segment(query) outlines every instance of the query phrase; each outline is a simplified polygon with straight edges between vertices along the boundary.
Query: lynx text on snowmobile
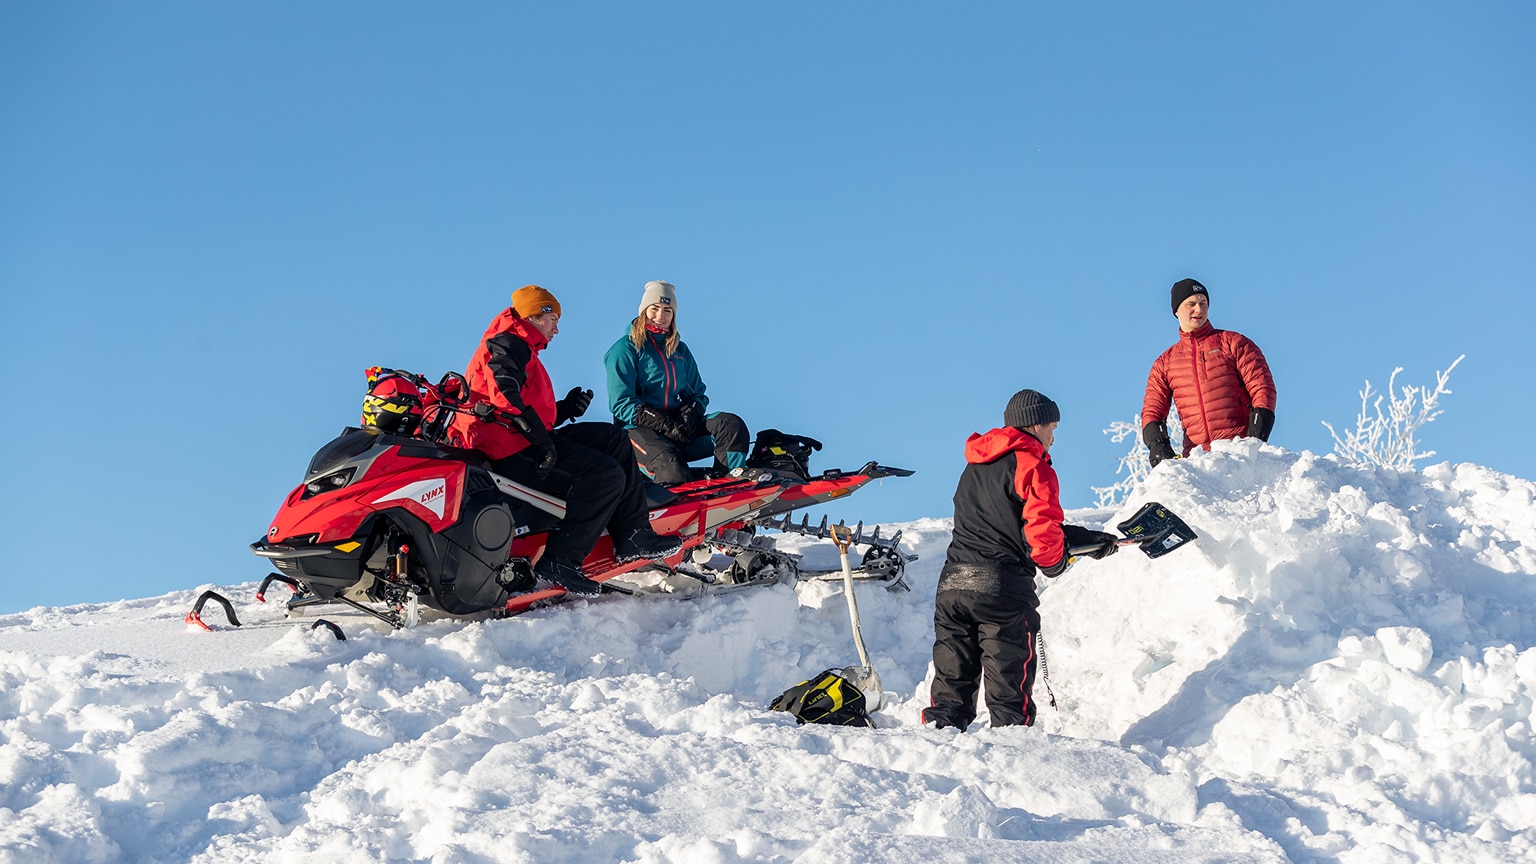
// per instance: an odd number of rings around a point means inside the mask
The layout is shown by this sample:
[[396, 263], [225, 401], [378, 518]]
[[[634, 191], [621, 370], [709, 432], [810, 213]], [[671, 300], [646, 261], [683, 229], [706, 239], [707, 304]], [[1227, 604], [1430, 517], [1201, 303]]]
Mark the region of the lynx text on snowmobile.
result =
[[[531, 567], [566, 510], [562, 500], [493, 473], [480, 453], [452, 445], [450, 423], [454, 414], [477, 409], [463, 376], [451, 372], [436, 384], [411, 373], [373, 367], [362, 427], [349, 427], [314, 454], [302, 483], [287, 496], [265, 535], [250, 545], [252, 551], [277, 567], [261, 585], [258, 600], [274, 580], [292, 587], [289, 614], [325, 604], [343, 604], [397, 627], [414, 625], [423, 609], [456, 617], [510, 615], [563, 596], [563, 589], [537, 584]], [[666, 592], [685, 596], [839, 574], [800, 572], [799, 556], [774, 549], [774, 539], [759, 528], [827, 537], [827, 526], [789, 520], [789, 512], [847, 495], [876, 478], [908, 476], [913, 472], [870, 462], [855, 471], [828, 470], [812, 477], [806, 469], [811, 440], [766, 430], [779, 438], [758, 445], [780, 459], [770, 467], [750, 467], [668, 488], [648, 488], [651, 523], [656, 532], [683, 536], [683, 549], [666, 561], [617, 562], [607, 533], [583, 562], [583, 572], [608, 590], [628, 594]], [[901, 552], [899, 536], [864, 535], [861, 527], [853, 531], [853, 543], [867, 547], [855, 576], [905, 590], [904, 564], [917, 556]]]

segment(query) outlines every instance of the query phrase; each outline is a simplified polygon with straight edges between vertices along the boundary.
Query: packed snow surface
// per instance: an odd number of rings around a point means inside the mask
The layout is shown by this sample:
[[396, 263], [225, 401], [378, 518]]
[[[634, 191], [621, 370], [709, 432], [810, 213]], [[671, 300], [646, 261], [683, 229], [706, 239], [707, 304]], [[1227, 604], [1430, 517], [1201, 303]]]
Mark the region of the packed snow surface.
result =
[[[1121, 511], [1076, 511], [1068, 519], [1093, 526], [1115, 524], [1150, 499], [1183, 516], [1201, 535], [1197, 542], [1153, 561], [1132, 548], [1102, 562], [1084, 561], [1043, 588], [1050, 682], [1060, 710], [1043, 707], [1035, 728], [936, 731], [918, 725], [926, 701], [933, 593], [950, 524], [942, 518], [896, 526], [921, 559], [909, 568], [910, 593], [864, 582], [858, 587], [865, 638], [888, 701], [873, 729], [803, 726], [765, 707], [786, 686], [858, 660], [839, 584], [801, 582], [685, 601], [605, 595], [504, 620], [428, 622], [412, 630], [382, 632], [357, 615], [325, 615], [345, 629], [346, 641], [254, 601], [254, 583], [199, 587], [179, 594], [103, 605], [37, 609], [0, 618], [0, 862], [1530, 862], [1536, 860], [1536, 484], [1473, 465], [1438, 464], [1414, 474], [1351, 466], [1246, 440], [1161, 467]], [[215, 586], [236, 601], [243, 628], [205, 611], [216, 632], [188, 629], [182, 619], [199, 593]], [[781, 546], [835, 567], [829, 543], [782, 537]]]

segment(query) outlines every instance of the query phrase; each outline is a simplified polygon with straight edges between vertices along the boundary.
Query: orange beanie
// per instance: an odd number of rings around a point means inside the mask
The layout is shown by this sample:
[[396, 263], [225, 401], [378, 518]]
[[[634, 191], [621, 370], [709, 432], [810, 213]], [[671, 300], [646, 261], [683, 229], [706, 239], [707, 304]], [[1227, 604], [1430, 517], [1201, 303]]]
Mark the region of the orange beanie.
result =
[[513, 292], [511, 296], [512, 308], [520, 317], [527, 318], [550, 312], [561, 315], [561, 307], [559, 302], [552, 293], [541, 287], [534, 285], [528, 285]]

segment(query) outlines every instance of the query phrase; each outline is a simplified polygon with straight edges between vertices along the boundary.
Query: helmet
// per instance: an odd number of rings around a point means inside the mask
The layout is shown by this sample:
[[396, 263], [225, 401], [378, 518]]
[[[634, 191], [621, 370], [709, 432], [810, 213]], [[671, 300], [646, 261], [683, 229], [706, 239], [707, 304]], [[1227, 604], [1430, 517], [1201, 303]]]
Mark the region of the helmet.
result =
[[408, 435], [414, 433], [420, 424], [422, 415], [422, 403], [420, 389], [408, 379], [388, 373], [376, 375], [370, 370], [369, 379], [371, 385], [363, 403], [362, 424], [364, 428], [373, 427], [385, 432]]

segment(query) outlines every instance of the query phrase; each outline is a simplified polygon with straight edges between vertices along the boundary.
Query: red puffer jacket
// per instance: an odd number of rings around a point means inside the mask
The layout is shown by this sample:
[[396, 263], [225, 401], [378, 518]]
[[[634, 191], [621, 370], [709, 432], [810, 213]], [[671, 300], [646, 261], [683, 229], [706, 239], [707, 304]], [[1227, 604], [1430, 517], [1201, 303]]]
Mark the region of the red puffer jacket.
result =
[[1176, 406], [1185, 432], [1184, 456], [1196, 446], [1208, 447], [1211, 441], [1242, 437], [1247, 433], [1252, 407], [1275, 410], [1276, 390], [1269, 366], [1258, 346], [1240, 333], [1216, 329], [1208, 321], [1193, 333], [1181, 333], [1179, 340], [1154, 362], [1148, 378], [1141, 415], [1142, 426], [1167, 419], [1171, 403]]
[[[552, 383], [539, 358], [539, 353], [549, 342], [543, 334], [509, 307], [490, 323], [466, 370], [466, 378], [476, 401], [489, 401], [498, 407], [523, 415], [533, 413], [545, 429], [553, 428], [556, 420], [556, 401]], [[499, 424], [460, 414], [453, 424], [460, 446], [473, 448], [493, 459], [501, 459], [527, 448], [529, 442], [519, 433]]]

